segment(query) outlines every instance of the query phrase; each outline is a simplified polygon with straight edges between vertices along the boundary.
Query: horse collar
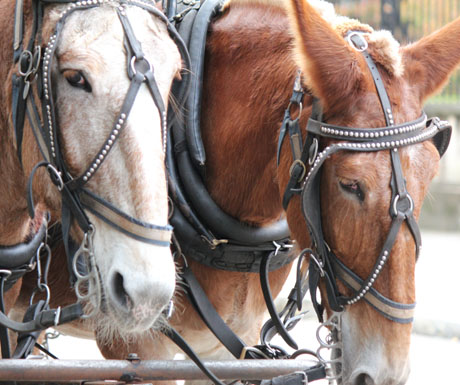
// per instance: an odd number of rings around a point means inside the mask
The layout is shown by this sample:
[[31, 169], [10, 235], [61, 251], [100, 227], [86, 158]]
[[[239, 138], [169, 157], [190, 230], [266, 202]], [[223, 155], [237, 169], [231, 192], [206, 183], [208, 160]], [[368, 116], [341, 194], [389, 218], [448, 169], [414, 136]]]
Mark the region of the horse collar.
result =
[[[398, 148], [432, 139], [442, 157], [450, 140], [451, 127], [448, 123], [435, 118], [427, 120], [425, 113], [417, 119], [403, 124], [395, 125], [390, 102], [376, 65], [367, 50], [367, 43], [361, 32], [352, 31], [345, 37], [351, 45], [363, 55], [372, 75], [386, 121], [386, 126], [381, 128], [354, 128], [331, 125], [322, 121], [322, 111], [319, 101], [314, 98], [312, 113], [307, 125], [307, 137], [303, 144], [298, 126], [298, 119], [291, 119], [288, 107], [280, 134], [278, 151], [288, 127], [294, 160], [290, 171], [291, 177], [284, 195], [283, 204], [286, 208], [293, 194], [301, 194], [302, 210], [312, 240], [313, 246], [310, 268], [310, 287], [313, 304], [321, 321], [323, 307], [316, 301], [316, 292], [321, 276], [325, 280], [329, 304], [332, 310], [338, 312], [343, 311], [346, 305], [351, 305], [363, 299], [383, 315], [393, 321], [403, 323], [412, 322], [415, 304], [401, 304], [384, 297], [372, 287], [388, 258], [402, 224], [405, 220], [415, 241], [417, 258], [421, 245], [421, 238], [419, 229], [413, 214], [413, 201], [407, 190], [400, 161]], [[321, 167], [327, 158], [340, 151], [369, 152], [390, 150], [392, 170], [391, 184], [392, 194], [389, 216], [393, 219], [386, 239], [370, 274], [364, 281], [341, 263], [324, 240], [321, 221], [320, 204], [320, 179]], [[341, 296], [336, 284], [336, 278], [340, 279], [355, 293], [350, 297]], [[319, 153], [318, 146], [320, 138], [330, 138], [341, 142], [331, 144]], [[292, 102], [298, 99], [295, 95], [299, 92], [294, 85]], [[307, 165], [311, 165], [307, 173]], [[298, 146], [302, 149], [299, 154]]]

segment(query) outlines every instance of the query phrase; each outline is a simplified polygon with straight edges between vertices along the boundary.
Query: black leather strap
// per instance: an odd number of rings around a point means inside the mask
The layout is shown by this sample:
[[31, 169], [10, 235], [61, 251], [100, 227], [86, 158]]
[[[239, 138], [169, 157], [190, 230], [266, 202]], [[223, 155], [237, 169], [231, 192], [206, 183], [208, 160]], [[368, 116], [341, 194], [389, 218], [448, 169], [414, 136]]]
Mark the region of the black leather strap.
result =
[[269, 284], [268, 277], [268, 267], [271, 259], [275, 254], [275, 252], [272, 252], [265, 257], [262, 261], [260, 272], [260, 282], [262, 290], [266, 305], [270, 315], [271, 319], [275, 326], [279, 334], [288, 345], [294, 349], [298, 350], [298, 345], [291, 336], [282, 321], [278, 313], [275, 308], [274, 303]]
[[188, 267], [184, 267], [184, 270], [181, 276], [185, 283], [188, 297], [202, 319], [211, 331], [234, 357], [240, 359], [246, 345], [228, 326], [222, 319], [210, 302], [206, 294], [192, 272]]
[[166, 328], [163, 332], [166, 336], [170, 338], [175, 344], [179, 346], [188, 357], [192, 360], [215, 385], [226, 385], [218, 379], [213, 373], [209, 371], [199, 357], [187, 343], [179, 334], [175, 329], [170, 326], [167, 330]]
[[201, 121], [201, 95], [203, 79], [204, 57], [208, 27], [212, 18], [220, 12], [224, 2], [221, 0], [207, 0], [202, 3], [194, 21], [190, 36], [189, 47], [191, 62], [191, 70], [194, 75], [192, 79], [190, 94], [186, 105], [188, 113], [186, 116], [188, 129], [186, 132], [187, 140], [190, 149], [190, 153], [192, 161], [196, 167], [201, 168], [205, 166], [206, 157], [204, 148], [201, 137], [200, 123]]
[[[306, 165], [306, 159], [313, 160], [305, 180], [295, 181], [292, 175], [284, 196], [283, 205], [286, 207], [292, 194], [301, 193], [302, 209], [313, 244], [313, 250], [310, 262], [310, 288], [313, 305], [321, 321], [323, 308], [315, 299], [320, 279], [324, 279], [329, 305], [334, 311], [342, 311], [345, 305], [351, 305], [368, 295], [368, 301], [388, 318], [403, 323], [411, 320], [411, 314], [401, 316], [400, 308], [413, 305], [382, 301], [383, 296], [373, 294], [372, 286], [388, 258], [402, 223], [406, 221], [415, 241], [417, 257], [421, 243], [421, 236], [413, 214], [413, 202], [407, 190], [399, 157], [398, 148], [432, 139], [441, 156], [445, 150], [450, 136], [451, 128], [448, 123], [433, 119], [427, 121], [425, 114], [415, 121], [395, 125], [390, 102], [376, 65], [367, 51], [367, 43], [362, 34], [358, 32], [351, 32], [348, 36], [351, 45], [363, 54], [373, 78], [387, 125], [381, 128], [353, 128], [330, 125], [322, 121], [322, 115], [315, 103], [307, 127], [308, 136], [300, 160]], [[350, 285], [356, 292], [351, 298], [342, 297], [337, 288], [336, 281], [337, 274], [331, 261], [337, 259], [324, 240], [321, 221], [320, 182], [321, 167], [327, 158], [340, 151], [353, 151], [368, 152], [390, 150], [392, 169], [390, 214], [393, 219], [389, 232], [371, 273], [366, 280], [359, 280], [359, 285], [345, 273]], [[314, 141], [322, 137], [338, 140], [316, 154], [316, 149], [312, 151]], [[303, 186], [299, 188], [302, 181]]]
[[0, 312], [0, 324], [16, 332], [28, 333], [44, 329], [77, 320], [84, 314], [82, 306], [80, 303], [76, 303], [62, 308], [63, 309], [52, 309], [43, 311], [36, 319], [25, 322], [19, 322], [9, 319], [5, 314]]
[[46, 234], [47, 222], [45, 219], [37, 233], [33, 235], [32, 239], [30, 241], [11, 246], [0, 246], [0, 269], [14, 269], [20, 267], [29, 263], [35, 255], [40, 245], [44, 241]]
[[[19, 359], [23, 358], [24, 359], [28, 357], [34, 347], [36, 342], [40, 335], [42, 330], [35, 330], [37, 331], [26, 332], [22, 332], [18, 333], [17, 341], [17, 345], [15, 350], [11, 358]], [[35, 304], [29, 307], [26, 312], [23, 319], [23, 323], [35, 320], [39, 316], [41, 312], [49, 308], [42, 299]]]

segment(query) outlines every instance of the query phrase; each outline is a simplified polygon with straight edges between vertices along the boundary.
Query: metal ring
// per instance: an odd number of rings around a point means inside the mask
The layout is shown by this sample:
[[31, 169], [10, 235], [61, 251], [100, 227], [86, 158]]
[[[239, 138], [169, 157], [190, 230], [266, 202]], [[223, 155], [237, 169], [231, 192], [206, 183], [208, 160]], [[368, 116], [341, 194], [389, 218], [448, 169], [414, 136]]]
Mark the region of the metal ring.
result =
[[33, 305], [33, 301], [36, 293], [39, 291], [42, 293], [44, 291], [46, 291], [46, 295], [45, 306], [47, 306], [49, 305], [50, 295], [50, 290], [47, 284], [42, 283], [39, 285], [43, 287], [43, 291], [39, 288], [35, 288], [30, 298], [29, 305], [31, 306]]
[[314, 255], [313, 253], [310, 253], [310, 258], [313, 259], [313, 260], [319, 268], [320, 272], [320, 276], [323, 277], [325, 276], [325, 273], [322, 265]]
[[[394, 215], [396, 215], [398, 214], [397, 205], [399, 201], [401, 195], [397, 194], [394, 199], [393, 204], [393, 209]], [[414, 206], [413, 200], [409, 194], [407, 194], [406, 197], [409, 201], [409, 212], [413, 212]]]
[[[20, 57], [18, 63], [18, 71], [20, 75], [25, 77], [26, 76], [32, 73], [33, 67], [33, 58], [34, 56], [31, 51], [27, 50], [23, 50], [20, 55]], [[23, 71], [21, 67], [23, 59], [27, 59], [28, 61], [28, 66], [26, 71]]]
[[12, 271], [10, 270], [4, 269], [0, 269], [0, 275], [2, 275], [2, 279], [7, 279], [10, 275], [11, 277]]
[[[287, 109], [289, 112], [289, 116], [291, 119], [292, 120], [296, 120], [300, 118], [303, 109], [303, 105], [301, 101], [300, 103], [294, 102], [290, 102]], [[294, 104], [298, 104], [299, 108], [299, 110], [296, 117], [294, 118], [292, 118], [291, 112], [291, 108]]]
[[[355, 31], [353, 32], [352, 32], [346, 36], [346, 39], [351, 46], [357, 51], [359, 52], [363, 52], [368, 49], [368, 44], [367, 40], [365, 40], [361, 33]], [[357, 36], [363, 41], [363, 45], [361, 48], [356, 46], [354, 42], [351, 39], [352, 36]]]
[[[310, 145], [309, 153], [310, 151], [308, 162], [310, 166], [312, 166], [317, 156], [318, 150], [318, 146], [319, 144], [317, 138], [314, 138], [311, 147]], [[314, 146], [313, 149], [313, 153], [312, 150], [312, 146]]]
[[[136, 56], [132, 56], [130, 63], [130, 67], [133, 75], [136, 75], [137, 73], [137, 69], [136, 71], [135, 64], [137, 60], [138, 62], [138, 58]], [[149, 68], [150, 71], [153, 72], [153, 68], [150, 62], [144, 57], [145, 58], [139, 59], [143, 61], [144, 61], [148, 64]]]
[[63, 182], [61, 173], [50, 163], [48, 163], [46, 167], [54, 184], [55, 184], [59, 191], [63, 191], [62, 190], [64, 186], [64, 182]]

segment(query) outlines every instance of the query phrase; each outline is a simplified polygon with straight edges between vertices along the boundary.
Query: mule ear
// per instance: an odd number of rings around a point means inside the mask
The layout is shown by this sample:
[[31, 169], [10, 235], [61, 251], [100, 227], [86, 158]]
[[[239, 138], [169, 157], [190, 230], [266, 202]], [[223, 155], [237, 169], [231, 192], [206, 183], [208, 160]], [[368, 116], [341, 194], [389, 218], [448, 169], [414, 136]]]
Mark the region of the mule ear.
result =
[[286, 0], [287, 14], [290, 21], [290, 26], [294, 39], [294, 54], [297, 64], [302, 71], [306, 84], [317, 97], [321, 99], [325, 111], [340, 108], [340, 104], [349, 99], [360, 87], [362, 82], [365, 78], [361, 69], [363, 64], [359, 55], [331, 25], [305, 0]]
[[447, 81], [450, 75], [460, 63], [460, 17], [454, 21], [437, 31], [413, 44], [403, 48], [403, 56], [405, 71], [404, 76], [412, 86], [418, 89], [421, 102], [435, 93], [440, 91]]

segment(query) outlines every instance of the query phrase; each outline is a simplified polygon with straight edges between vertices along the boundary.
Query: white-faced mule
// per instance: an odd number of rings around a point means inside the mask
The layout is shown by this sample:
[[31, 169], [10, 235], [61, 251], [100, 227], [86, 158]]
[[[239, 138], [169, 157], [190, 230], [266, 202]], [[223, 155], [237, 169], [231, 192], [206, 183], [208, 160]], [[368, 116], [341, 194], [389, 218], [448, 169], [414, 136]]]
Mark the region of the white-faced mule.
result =
[[[39, 0], [35, 1], [2, 2], [0, 9], [2, 36], [0, 40], [1, 67], [0, 78], [6, 89], [0, 95], [1, 112], [0, 225], [0, 250], [1, 282], [5, 295], [0, 321], [5, 326], [20, 332], [58, 325], [83, 317], [84, 322], [68, 324], [66, 330], [78, 335], [96, 336], [100, 344], [108, 343], [115, 336], [125, 340], [160, 329], [175, 289], [175, 266], [169, 247], [172, 229], [168, 224], [168, 197], [165, 167], [166, 113], [171, 85], [175, 77], [181, 79], [182, 59], [187, 53], [180, 38], [154, 2], [92, 0], [76, 2]], [[25, 356], [34, 344], [18, 344], [14, 357]], [[22, 315], [29, 302], [35, 306], [21, 323]], [[2, 344], [3, 357], [10, 357], [8, 342]], [[29, 273], [36, 266], [37, 274]], [[50, 249], [54, 258], [50, 264]]]

